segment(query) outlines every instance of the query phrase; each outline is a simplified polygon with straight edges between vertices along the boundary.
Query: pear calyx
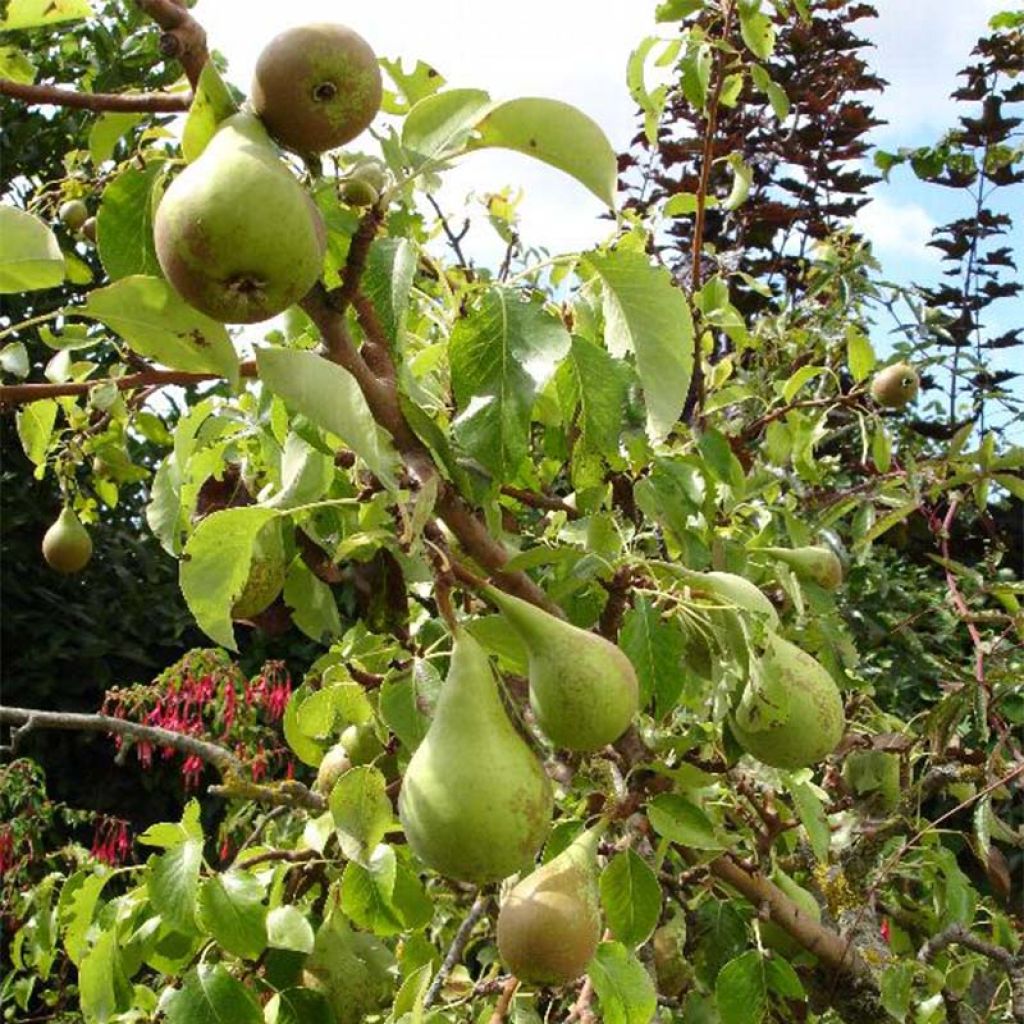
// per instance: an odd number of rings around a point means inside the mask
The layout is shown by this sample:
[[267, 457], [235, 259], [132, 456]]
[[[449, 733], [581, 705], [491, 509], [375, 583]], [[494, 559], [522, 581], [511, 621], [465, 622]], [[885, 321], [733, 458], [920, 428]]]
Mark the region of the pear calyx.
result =
[[499, 609], [528, 650], [530, 701], [541, 731], [557, 746], [579, 751], [593, 751], [615, 741], [626, 731], [639, 707], [639, 688], [636, 673], [629, 659], [619, 647], [602, 637], [572, 625], [525, 601], [488, 586], [481, 590]]

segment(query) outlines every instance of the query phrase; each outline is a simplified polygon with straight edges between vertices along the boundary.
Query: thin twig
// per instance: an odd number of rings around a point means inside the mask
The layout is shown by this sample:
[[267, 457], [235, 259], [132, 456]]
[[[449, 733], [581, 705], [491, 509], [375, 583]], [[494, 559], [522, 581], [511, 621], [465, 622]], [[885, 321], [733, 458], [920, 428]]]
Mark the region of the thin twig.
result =
[[51, 85], [22, 83], [0, 77], [0, 94], [28, 104], [42, 104], [101, 112], [129, 112], [146, 113], [179, 112], [189, 110], [193, 97], [191, 92], [173, 93], [125, 93], [121, 94], [81, 92]]
[[457, 930], [452, 942], [437, 974], [432, 981], [424, 999], [423, 1008], [427, 1009], [436, 1001], [449, 974], [460, 960], [474, 927], [483, 915], [490, 901], [489, 895], [479, 894]]
[[505, 981], [498, 1001], [489, 1019], [488, 1024], [503, 1024], [507, 1017], [514, 997], [519, 985], [518, 979], [512, 976]]

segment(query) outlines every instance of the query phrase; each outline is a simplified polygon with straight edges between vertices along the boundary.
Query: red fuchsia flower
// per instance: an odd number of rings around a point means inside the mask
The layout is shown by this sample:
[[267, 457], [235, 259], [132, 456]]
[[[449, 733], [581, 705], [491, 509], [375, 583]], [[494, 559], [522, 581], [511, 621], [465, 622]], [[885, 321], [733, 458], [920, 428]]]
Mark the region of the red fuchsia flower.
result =
[[13, 833], [10, 826], [2, 826], [0, 829], [0, 874], [6, 874], [15, 863]]
[[890, 923], [888, 918], [883, 918], [880, 929], [882, 939], [888, 944], [890, 943]]
[[220, 859], [222, 862], [226, 862], [230, 859], [232, 851], [229, 838], [225, 836], [220, 847], [219, 854]]
[[186, 789], [191, 789], [197, 786], [200, 780], [204, 766], [202, 759], [197, 755], [188, 755], [185, 760], [182, 766], [182, 774]]
[[112, 866], [116, 866], [126, 861], [131, 849], [131, 843], [128, 823], [122, 819], [101, 815], [96, 822], [91, 850], [93, 857]]

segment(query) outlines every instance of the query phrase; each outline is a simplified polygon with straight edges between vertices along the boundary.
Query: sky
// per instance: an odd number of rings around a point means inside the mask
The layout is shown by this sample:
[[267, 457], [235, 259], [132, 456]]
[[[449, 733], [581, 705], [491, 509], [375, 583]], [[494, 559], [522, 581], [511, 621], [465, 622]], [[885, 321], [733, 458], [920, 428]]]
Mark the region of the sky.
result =
[[[645, 36], [672, 30], [654, 23], [655, 0], [519, 0], [513, 5], [485, 5], [476, 0], [434, 0], [424, 4], [401, 0], [375, 0], [340, 8], [335, 0], [291, 0], [287, 3], [250, 3], [241, 19], [238, 5], [220, 0], [199, 0], [194, 12], [207, 31], [210, 43], [230, 60], [229, 78], [245, 92], [259, 51], [278, 30], [309, 21], [342, 19], [366, 38], [380, 56], [402, 60], [408, 69], [420, 58], [444, 75], [450, 87], [485, 88], [495, 99], [547, 95], [574, 104], [599, 122], [617, 151], [627, 148], [637, 129], [636, 111], [624, 83], [628, 55]], [[956, 72], [968, 61], [970, 49], [996, 11], [1016, 6], [1009, 0], [873, 0], [880, 18], [859, 23], [874, 45], [867, 55], [873, 67], [889, 84], [883, 94], [872, 97], [877, 114], [891, 123], [877, 130], [872, 141], [883, 148], [926, 144], [956, 122], [957, 106], [948, 96], [957, 86]], [[584, 249], [607, 238], [611, 225], [600, 217], [602, 205], [573, 180], [526, 157], [504, 151], [486, 151], [467, 156], [448, 173], [439, 199], [446, 212], [461, 210], [469, 193], [483, 194], [509, 185], [526, 190], [520, 208], [523, 242], [556, 253]], [[896, 169], [889, 183], [875, 188], [875, 200], [859, 215], [858, 228], [870, 240], [887, 276], [901, 283], [934, 284], [941, 272], [938, 253], [926, 246], [932, 228], [964, 213], [957, 193], [917, 182], [909, 169]], [[484, 262], [495, 264], [505, 247], [480, 216], [464, 242], [468, 254]], [[1003, 303], [999, 318], [1005, 329], [1024, 320], [1024, 301]], [[1012, 213], [1024, 226], [1024, 206], [1018, 190]], [[1024, 242], [1017, 241], [1018, 260], [1024, 265]], [[371, 150], [373, 142], [365, 137], [358, 144]]]

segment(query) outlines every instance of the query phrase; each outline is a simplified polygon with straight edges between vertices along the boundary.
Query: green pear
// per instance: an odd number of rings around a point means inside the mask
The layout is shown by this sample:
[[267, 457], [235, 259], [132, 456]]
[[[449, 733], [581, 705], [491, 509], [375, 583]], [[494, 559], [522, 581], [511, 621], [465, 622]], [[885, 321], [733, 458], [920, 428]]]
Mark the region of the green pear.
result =
[[842, 737], [845, 725], [843, 703], [836, 683], [826, 669], [809, 654], [775, 634], [769, 633], [766, 651], [759, 661], [759, 679], [749, 681], [730, 723], [735, 738], [745, 751], [767, 765], [791, 769], [813, 765], [832, 752]]
[[314, 790], [323, 794], [329, 795], [335, 784], [352, 766], [347, 749], [343, 743], [339, 742], [327, 750], [318, 767], [317, 776], [313, 786]]
[[870, 386], [871, 396], [878, 405], [891, 409], [901, 409], [914, 400], [918, 394], [920, 383], [918, 375], [914, 368], [905, 362], [900, 362], [884, 368], [875, 375]]
[[630, 724], [638, 709], [639, 691], [636, 673], [627, 656], [614, 644], [600, 636], [574, 626], [527, 602], [487, 586], [483, 592], [497, 606], [528, 650], [530, 701], [540, 728], [555, 745], [576, 751], [594, 751], [618, 739]]
[[249, 572], [243, 590], [232, 606], [231, 615], [234, 620], [252, 619], [270, 606], [283, 588], [286, 576], [285, 557], [280, 523], [276, 520], [267, 524], [257, 535], [251, 558]]
[[651, 940], [657, 990], [659, 994], [671, 998], [678, 998], [692, 983], [694, 975], [693, 969], [685, 959], [684, 950], [686, 939], [686, 925], [684, 913], [679, 912], [656, 929]]
[[97, 221], [96, 217], [88, 217], [83, 223], [81, 227], [81, 234], [89, 241], [94, 244], [97, 242]]
[[542, 765], [508, 719], [487, 654], [465, 630], [459, 629], [454, 635], [449, 672], [438, 699], [435, 716], [406, 769], [399, 797], [399, 815], [412, 851], [426, 865], [449, 878], [476, 883], [492, 882], [513, 874], [532, 860], [549, 831], [553, 806], [552, 787]]
[[200, 156], [175, 179], [162, 198], [155, 217], [154, 234], [158, 260], [169, 282], [188, 303], [211, 318], [227, 323], [254, 323], [276, 316], [301, 299], [316, 283], [322, 268], [326, 236], [315, 205], [282, 160], [257, 118], [242, 112], [226, 119]]
[[93, 548], [91, 538], [76, 514], [70, 506], [65, 506], [56, 520], [45, 533], [42, 543], [42, 551], [45, 560], [51, 568], [63, 574], [74, 574], [82, 570], [91, 559]]
[[339, 194], [343, 202], [350, 206], [361, 207], [369, 207], [377, 203], [379, 199], [379, 192], [370, 184], [359, 178], [350, 178], [342, 184]]
[[[775, 869], [771, 876], [772, 882], [795, 904], [799, 911], [816, 922], [821, 921], [821, 909], [813, 894], [801, 886], [780, 869]], [[787, 958], [791, 958], [805, 951], [803, 946], [780, 926], [771, 920], [760, 923], [761, 936], [764, 945]]]
[[59, 220], [72, 233], [79, 232], [89, 216], [86, 204], [81, 199], [74, 199], [65, 202], [60, 207], [58, 213]]
[[601, 935], [600, 906], [597, 879], [597, 846], [602, 826], [582, 832], [566, 849], [523, 879], [513, 888], [501, 906], [497, 922], [497, 941], [501, 959], [510, 972], [522, 981], [538, 985], [560, 985], [569, 983], [583, 974], [594, 955]]
[[821, 545], [792, 548], [769, 547], [757, 549], [762, 553], [784, 562], [801, 578], [810, 580], [827, 590], [835, 590], [842, 584], [844, 575], [842, 562], [831, 548]]
[[857, 750], [849, 753], [844, 761], [843, 778], [865, 810], [872, 814], [884, 815], [892, 812], [898, 807], [901, 800], [900, 771], [900, 757], [892, 752], [876, 750]]
[[365, 723], [361, 725], [351, 724], [342, 731], [339, 742], [347, 751], [352, 764], [357, 765], [367, 764], [375, 760], [383, 751], [383, 746], [377, 736], [371, 723]]
[[283, 146], [303, 154], [316, 154], [344, 145], [363, 132], [379, 111], [382, 99], [382, 79], [376, 56], [367, 42], [352, 30], [340, 24], [316, 23], [287, 29], [269, 42], [257, 60], [250, 94], [253, 107], [270, 132]]

